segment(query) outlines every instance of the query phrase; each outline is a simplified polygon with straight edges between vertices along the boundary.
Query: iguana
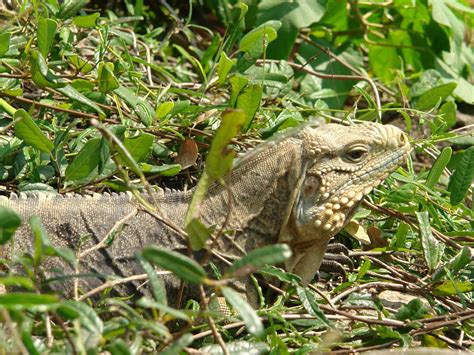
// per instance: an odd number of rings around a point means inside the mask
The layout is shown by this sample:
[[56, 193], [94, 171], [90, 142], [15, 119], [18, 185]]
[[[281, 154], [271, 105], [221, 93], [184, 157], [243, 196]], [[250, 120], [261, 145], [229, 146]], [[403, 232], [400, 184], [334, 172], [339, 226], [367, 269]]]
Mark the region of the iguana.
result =
[[[217, 182], [211, 186], [200, 209], [200, 220], [207, 226], [222, 226], [225, 222], [225, 229], [235, 231], [232, 235], [224, 234], [215, 243], [213, 253], [221, 259], [235, 259], [256, 248], [276, 243], [288, 243], [293, 253], [285, 265], [285, 269], [301, 277], [303, 284], [310, 282], [320, 266], [329, 240], [348, 223], [364, 196], [383, 181], [407, 156], [410, 146], [406, 135], [397, 127], [372, 123], [364, 123], [350, 126], [335, 124], [308, 124], [288, 131], [260, 145], [237, 160], [226, 179], [226, 188]], [[144, 273], [134, 255], [144, 247], [152, 244], [186, 253], [188, 246], [186, 240], [167, 225], [146, 211], [128, 194], [107, 194], [88, 196], [32, 196], [21, 195], [0, 196], [0, 205], [16, 210], [24, 220], [10, 244], [4, 247], [3, 253], [7, 258], [34, 250], [34, 240], [27, 222], [32, 215], [39, 216], [54, 246], [71, 248], [79, 252], [93, 247], [114, 229], [117, 235], [110, 246], [91, 251], [81, 258], [77, 270], [60, 258], [50, 258], [45, 277], [90, 273], [97, 276], [80, 279], [80, 288], [86, 291], [101, 284], [106, 276], [126, 277]], [[185, 192], [157, 192], [146, 198], [157, 206], [162, 217], [182, 228], [185, 216], [193, 191]], [[137, 283], [131, 282], [113, 289], [123, 294], [136, 292]], [[58, 284], [61, 288], [69, 283], [63, 280]]]

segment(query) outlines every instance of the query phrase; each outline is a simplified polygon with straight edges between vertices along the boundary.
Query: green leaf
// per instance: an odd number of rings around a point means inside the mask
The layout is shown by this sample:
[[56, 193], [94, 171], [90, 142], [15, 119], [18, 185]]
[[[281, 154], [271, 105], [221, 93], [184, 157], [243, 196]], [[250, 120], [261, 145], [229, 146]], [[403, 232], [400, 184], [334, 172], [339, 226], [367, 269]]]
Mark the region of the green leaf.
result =
[[438, 114], [444, 122], [445, 123], [447, 128], [452, 128], [456, 123], [456, 110], [456, 103], [452, 101], [446, 101], [440, 108], [438, 112]]
[[142, 133], [138, 135], [130, 138], [125, 138], [123, 142], [124, 147], [125, 147], [136, 162], [141, 162], [145, 161], [148, 157], [151, 151], [152, 146], [154, 141], [154, 136], [150, 134], [146, 133]]
[[[7, 286], [21, 287], [29, 290], [33, 290], [34, 288], [34, 284], [33, 282], [30, 278], [26, 277], [16, 276], [7, 276], [5, 277], [0, 277], [0, 284]], [[0, 207], [0, 221], [1, 219], [1, 205]]]
[[457, 42], [461, 42], [463, 38], [464, 34], [464, 25], [461, 19], [459, 19], [447, 5], [445, 0], [432, 0], [430, 2], [433, 20], [445, 26], [449, 27], [452, 31], [454, 38]]
[[98, 68], [98, 77], [99, 89], [102, 93], [106, 93], [113, 90], [117, 89], [120, 85], [117, 79], [114, 74], [114, 64], [110, 62], [100, 62]]
[[235, 107], [236, 102], [238, 97], [242, 91], [244, 87], [248, 84], [249, 80], [245, 77], [239, 74], [232, 76], [229, 80], [231, 84], [232, 87], [231, 94], [229, 101], [229, 107]]
[[188, 60], [198, 73], [202, 79], [203, 82], [207, 82], [207, 77], [204, 69], [201, 64], [201, 62], [192, 55], [184, 48], [176, 44], [171, 45], [182, 55], [182, 57]]
[[282, 25], [278, 32], [278, 38], [269, 46], [269, 57], [276, 59], [287, 59], [295, 42], [299, 29], [308, 27], [317, 22], [324, 16], [327, 2], [327, 0], [300, 0], [296, 1], [280, 0], [263, 0], [258, 2], [257, 24], [261, 24], [269, 20], [280, 20]]
[[34, 266], [38, 267], [44, 257], [53, 254], [51, 248], [47, 248], [50, 244], [45, 230], [38, 216], [33, 216], [29, 218], [29, 223], [32, 229], [33, 234], [35, 243], [33, 244], [35, 245], [33, 258]]
[[162, 176], [174, 176], [178, 174], [181, 170], [181, 166], [178, 164], [165, 164], [157, 166], [156, 165], [152, 165], [145, 163], [140, 163], [139, 166], [143, 173], [152, 174], [158, 174]]
[[0, 206], [0, 245], [4, 245], [14, 234], [16, 230], [21, 224], [21, 219], [19, 215], [15, 212], [7, 207]]
[[57, 90], [66, 96], [90, 108], [102, 116], [106, 116], [105, 112], [93, 101], [89, 99], [85, 96], [79, 92], [70, 85], [68, 85], [62, 88], [58, 88]]
[[179, 338], [164, 350], [159, 352], [162, 355], [171, 355], [180, 354], [184, 348], [190, 345], [193, 341], [193, 335], [189, 333], [186, 333]]
[[1, 33], [0, 34], [0, 56], [1, 56], [7, 53], [9, 49], [10, 45], [11, 33], [7, 32], [3, 32]]
[[244, 126], [246, 131], [250, 128], [252, 121], [257, 111], [260, 107], [261, 100], [263, 92], [262, 86], [258, 84], [254, 84], [248, 86], [244, 91], [237, 99], [236, 109], [242, 109], [245, 113], [246, 117], [245, 121]]
[[193, 250], [199, 250], [203, 248], [205, 244], [208, 239], [212, 234], [215, 228], [213, 227], [207, 227], [203, 224], [197, 219], [192, 219], [186, 226], [186, 232], [187, 232], [190, 244]]
[[174, 107], [174, 102], [170, 101], [166, 102], [164, 102], [159, 105], [156, 109], [155, 114], [158, 119], [163, 119], [171, 112]]
[[75, 25], [81, 28], [86, 28], [95, 27], [97, 24], [97, 20], [100, 16], [100, 12], [96, 12], [89, 15], [82, 16], [78, 16], [74, 17], [73, 22]]
[[426, 181], [426, 186], [431, 189], [433, 189], [435, 185], [438, 181], [444, 170], [449, 162], [451, 158], [452, 152], [452, 147], [445, 147], [440, 154], [434, 163], [430, 171]]
[[247, 33], [241, 40], [239, 44], [239, 50], [243, 52], [247, 52], [254, 58], [258, 58], [263, 52], [266, 47], [273, 41], [277, 38], [277, 32], [281, 26], [281, 21], [270, 20], [262, 24], [256, 28]]
[[212, 142], [210, 150], [206, 160], [205, 172], [199, 181], [192, 198], [185, 220], [185, 226], [193, 219], [197, 218], [198, 208], [204, 199], [206, 193], [211, 183], [227, 174], [230, 170], [235, 152], [227, 148], [227, 146], [240, 129], [245, 119], [245, 113], [241, 110], [227, 110], [222, 113], [221, 123]]
[[233, 262], [226, 272], [226, 274], [238, 274], [240, 278], [241, 273], [247, 274], [255, 271], [266, 265], [272, 265], [281, 263], [288, 259], [293, 254], [287, 244], [275, 244], [256, 249], [239, 259]]
[[64, 0], [61, 4], [58, 16], [63, 19], [68, 19], [72, 17], [78, 12], [87, 4], [89, 3], [89, 0]]
[[129, 104], [130, 104], [140, 118], [142, 123], [146, 126], [152, 125], [154, 118], [155, 114], [152, 108], [148, 103], [148, 102], [138, 97], [135, 93], [128, 89], [122, 86], [114, 90], [115, 93]]
[[38, 44], [38, 48], [43, 57], [46, 58], [48, 55], [54, 40], [57, 28], [57, 23], [55, 20], [48, 18], [43, 18], [38, 21], [38, 29], [37, 34]]
[[[230, 354], [256, 354], [271, 354], [269, 345], [263, 342], [236, 340], [238, 341], [234, 341], [226, 342], [226, 347]], [[213, 354], [221, 354], [222, 350], [219, 344], [214, 344], [212, 345], [208, 345], [199, 349], [199, 353], [212, 355]], [[300, 353], [304, 353], [303, 351]]]
[[69, 55], [68, 58], [70, 62], [75, 68], [75, 69], [80, 70], [81, 73], [86, 74], [90, 72], [94, 67], [92, 64], [81, 58], [77, 55]]
[[426, 263], [430, 271], [434, 270], [438, 265], [441, 259], [444, 250], [443, 245], [438, 242], [433, 236], [429, 220], [429, 215], [427, 211], [420, 212], [415, 212], [419, 223], [420, 234], [422, 247]]
[[117, 338], [113, 339], [112, 344], [110, 345], [108, 350], [109, 350], [111, 355], [132, 355], [132, 353], [129, 345], [121, 338]]
[[23, 140], [27, 144], [35, 148], [45, 152], [50, 153], [54, 147], [54, 146], [50, 139], [44, 136], [40, 129], [24, 109], [18, 109], [13, 116], [14, 120], [20, 119], [15, 124], [15, 134], [18, 138]]
[[402, 321], [409, 320], [416, 320], [424, 318], [427, 315], [428, 311], [427, 307], [424, 305], [420, 299], [417, 298], [412, 300], [407, 304], [403, 306], [399, 309], [395, 315], [395, 319]]
[[459, 293], [464, 293], [474, 291], [474, 284], [470, 281], [457, 281], [453, 282], [449, 280], [447, 280], [435, 288], [433, 291], [434, 294], [440, 296], [450, 296], [455, 295]]
[[163, 269], [171, 271], [183, 280], [190, 283], [196, 284], [200, 284], [206, 279], [206, 274], [203, 268], [195, 261], [177, 252], [153, 246], [147, 247], [143, 250], [142, 254], [145, 259], [151, 263]]
[[451, 83], [443, 84], [433, 88], [429, 90], [423, 94], [418, 98], [416, 100], [414, 107], [418, 110], [424, 111], [429, 110], [433, 108], [451, 94], [458, 84], [453, 82]]
[[239, 293], [228, 287], [222, 287], [221, 290], [223, 295], [236, 312], [237, 311], [246, 325], [248, 332], [257, 337], [262, 337], [264, 333], [264, 328], [262, 323], [260, 319], [254, 309], [241, 297]]
[[471, 184], [474, 177], [474, 145], [464, 151], [463, 155], [450, 179], [448, 186], [448, 190], [451, 193], [450, 200], [451, 205], [456, 205], [463, 201], [467, 195]]
[[466, 267], [473, 259], [472, 251], [471, 250], [468, 246], [464, 246], [462, 250], [452, 259], [446, 267], [449, 269], [452, 274], [453, 275], [457, 275], [459, 271], [460, 271]]
[[367, 272], [369, 271], [372, 264], [370, 260], [371, 259], [364, 259], [364, 260], [357, 274], [357, 279], [362, 279]]
[[227, 56], [225, 52], [221, 52], [221, 54], [217, 69], [218, 80], [217, 83], [222, 85], [225, 81], [229, 72], [230, 72], [231, 68], [235, 65], [236, 61], [235, 59], [231, 59]]
[[46, 61], [43, 55], [39, 52], [33, 49], [30, 53], [29, 59], [31, 67], [32, 80], [41, 88], [48, 87], [57, 89], [62, 88], [68, 84], [66, 80], [52, 73], [48, 66]]
[[150, 282], [152, 292], [155, 299], [158, 303], [166, 305], [167, 303], [167, 295], [166, 290], [163, 279], [158, 276], [154, 268], [150, 263], [143, 259], [142, 255], [137, 255], [138, 261], [139, 259], [140, 264], [147, 274]]
[[104, 325], [101, 319], [94, 309], [85, 303], [71, 300], [61, 302], [63, 306], [67, 306], [77, 312], [79, 316], [78, 318], [81, 326], [88, 331], [81, 331], [82, 339], [81, 339], [87, 350], [88, 349], [96, 349], [100, 342], [104, 331]]
[[446, 265], [442, 268], [438, 269], [431, 279], [436, 282], [440, 281], [446, 277], [447, 271], [451, 272], [451, 275], [455, 276], [469, 264], [472, 260], [472, 254], [471, 250], [468, 246], [464, 246], [464, 248]]
[[178, 319], [183, 320], [187, 322], [191, 321], [190, 317], [185, 313], [158, 302], [156, 302], [145, 297], [141, 297], [137, 302], [137, 305], [144, 308], [148, 308], [157, 309], [162, 312], [171, 317], [174, 319]]
[[379, 46], [374, 44], [368, 46], [369, 50], [369, 62], [372, 68], [376, 75], [382, 79], [382, 81], [387, 82], [391, 81], [394, 77], [395, 70], [401, 68], [401, 62], [399, 57], [395, 48], [391, 47]]
[[41, 262], [44, 256], [55, 256], [60, 257], [65, 260], [71, 264], [75, 264], [75, 254], [72, 249], [66, 248], [60, 248], [53, 246], [40, 220], [39, 216], [31, 216], [29, 219], [29, 223], [35, 239], [34, 261], [37, 267]]
[[259, 273], [264, 275], [268, 275], [269, 276], [274, 277], [279, 280], [279, 281], [288, 283], [294, 286], [301, 282], [301, 278], [298, 276], [294, 274], [287, 272], [284, 270], [280, 268], [273, 266], [265, 266], [259, 270]]
[[298, 295], [304, 307], [308, 313], [312, 315], [317, 317], [324, 325], [329, 326], [330, 324], [329, 320], [325, 316], [323, 312], [320, 309], [316, 301], [316, 299], [313, 293], [309, 288], [298, 286], [296, 289]]
[[47, 310], [53, 308], [59, 304], [59, 298], [55, 295], [44, 294], [28, 293], [10, 293], [8, 294], [0, 294], [0, 308], [4, 307], [5, 308], [11, 310], [26, 310], [30, 311], [34, 310], [38, 311]]
[[83, 179], [87, 177], [96, 170], [99, 164], [101, 143], [101, 138], [92, 138], [85, 144], [71, 163], [67, 167], [65, 173], [65, 179], [71, 181]]

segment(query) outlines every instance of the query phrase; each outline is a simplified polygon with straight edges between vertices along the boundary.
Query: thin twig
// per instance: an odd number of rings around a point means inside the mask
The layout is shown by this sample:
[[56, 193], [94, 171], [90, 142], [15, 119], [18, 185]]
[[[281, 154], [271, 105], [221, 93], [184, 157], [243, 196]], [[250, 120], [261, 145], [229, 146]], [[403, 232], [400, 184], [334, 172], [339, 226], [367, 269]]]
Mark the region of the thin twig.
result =
[[[214, 321], [212, 317], [208, 316], [209, 317], [206, 317], [208, 323], [211, 329], [213, 336], [216, 341], [220, 346], [224, 354], [225, 355], [230, 355], [230, 353], [226, 345], [217, 329]], [[209, 311], [208, 304], [203, 285], [199, 285], [199, 289], [201, 301], [205, 311], [207, 312]]]
[[81, 259], [85, 256], [99, 249], [106, 247], [106, 245], [111, 236], [127, 221], [138, 213], [138, 209], [134, 209], [134, 210], [116, 222], [114, 225], [106, 235], [100, 242], [89, 248], [77, 254], [77, 259]]
[[13, 323], [9, 313], [6, 308], [4, 308], [0, 309], [3, 319], [7, 326], [10, 330], [13, 340], [16, 345], [18, 349], [22, 354], [27, 355], [29, 354], [27, 350], [22, 341], [20, 334], [18, 333], [16, 325]]
[[[76, 300], [81, 301], [92, 296], [97, 293], [100, 292], [105, 289], [114, 287], [115, 286], [121, 284], [128, 283], [128, 282], [144, 280], [148, 279], [148, 275], [146, 274], [142, 274], [138, 275], [134, 275], [129, 277], [113, 280], [108, 281], [101, 285], [93, 289], [85, 294], [81, 296]], [[162, 274], [170, 274], [170, 272], [162, 272]]]

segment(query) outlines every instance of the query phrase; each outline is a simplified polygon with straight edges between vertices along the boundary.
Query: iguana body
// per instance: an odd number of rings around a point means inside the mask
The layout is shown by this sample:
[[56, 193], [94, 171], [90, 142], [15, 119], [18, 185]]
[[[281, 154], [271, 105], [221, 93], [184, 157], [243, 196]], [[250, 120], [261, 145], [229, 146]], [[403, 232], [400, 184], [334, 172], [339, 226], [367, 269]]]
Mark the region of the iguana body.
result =
[[[351, 126], [328, 124], [317, 127], [309, 125], [288, 132], [259, 146], [239, 159], [227, 179], [227, 188], [217, 184], [211, 187], [200, 210], [201, 221], [208, 226], [226, 224], [224, 229], [236, 231], [233, 235], [222, 235], [217, 242], [213, 253], [230, 260], [256, 248], [275, 243], [288, 243], [294, 254], [286, 264], [286, 269], [301, 276], [304, 283], [308, 283], [316, 273], [321, 263], [328, 241], [349, 221], [362, 198], [400, 164], [410, 150], [406, 137], [397, 127], [369, 123]], [[24, 224], [15, 235], [13, 245], [4, 247], [7, 258], [22, 251], [32, 253], [34, 243], [27, 222], [29, 216], [40, 216], [53, 245], [67, 247], [80, 251], [93, 247], [113, 229], [117, 229], [117, 235], [110, 246], [87, 254], [81, 261], [78, 273], [94, 273], [124, 277], [144, 273], [134, 255], [144, 247], [152, 244], [183, 252], [187, 250], [187, 241], [162, 222], [147, 212], [126, 193], [88, 197], [16, 198], [0, 198], [0, 204], [16, 210], [22, 217]], [[182, 228], [187, 207], [192, 196], [191, 192], [156, 193], [149, 201], [156, 204], [162, 216]], [[49, 269], [48, 277], [55, 276], [55, 267], [65, 274], [75, 274], [75, 269], [55, 257]], [[87, 290], [103, 282], [96, 278], [83, 278], [80, 289]], [[119, 292], [131, 293], [136, 287], [129, 284], [130, 289], [123, 289]], [[122, 221], [122, 228], [116, 227]]]

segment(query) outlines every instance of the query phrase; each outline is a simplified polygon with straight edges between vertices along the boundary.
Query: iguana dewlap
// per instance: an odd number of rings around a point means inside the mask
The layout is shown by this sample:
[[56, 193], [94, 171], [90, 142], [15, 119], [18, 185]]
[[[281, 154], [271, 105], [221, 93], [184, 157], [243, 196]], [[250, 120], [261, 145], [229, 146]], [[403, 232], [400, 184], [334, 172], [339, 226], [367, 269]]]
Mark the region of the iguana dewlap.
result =
[[[316, 127], [308, 124], [286, 132], [260, 145], [237, 160], [227, 179], [228, 189], [216, 183], [210, 188], [200, 211], [201, 220], [207, 225], [221, 226], [226, 221], [225, 229], [235, 231], [232, 235], [226, 234], [219, 238], [213, 251], [221, 260], [225, 258], [231, 261], [256, 248], [275, 243], [288, 243], [294, 254], [286, 264], [286, 269], [301, 276], [304, 283], [310, 282], [320, 266], [328, 242], [350, 219], [361, 200], [407, 157], [410, 147], [406, 135], [394, 126], [371, 123], [349, 126], [327, 124]], [[80, 286], [85, 291], [98, 286], [108, 277], [124, 277], [144, 273], [134, 255], [144, 247], [152, 244], [183, 252], [187, 251], [187, 242], [168, 227], [147, 212], [128, 194], [107, 194], [88, 197], [64, 196], [27, 196], [21, 193], [20, 196], [0, 197], [0, 205], [14, 209], [20, 214], [24, 222], [9, 245], [4, 247], [4, 257], [11, 258], [22, 253], [32, 253], [35, 244], [27, 221], [33, 214], [40, 217], [53, 245], [72, 248], [78, 253], [94, 246], [113, 229], [116, 235], [111, 245], [89, 253], [81, 259], [77, 269], [58, 258], [49, 258], [44, 280], [78, 273], [90, 276], [81, 279]], [[189, 192], [158, 193], [152, 198], [164, 216], [182, 228], [187, 207], [193, 194]], [[116, 288], [119, 293], [133, 293], [137, 286], [129, 283]], [[60, 278], [58, 283], [49, 282], [53, 288], [67, 286], [68, 282]]]

